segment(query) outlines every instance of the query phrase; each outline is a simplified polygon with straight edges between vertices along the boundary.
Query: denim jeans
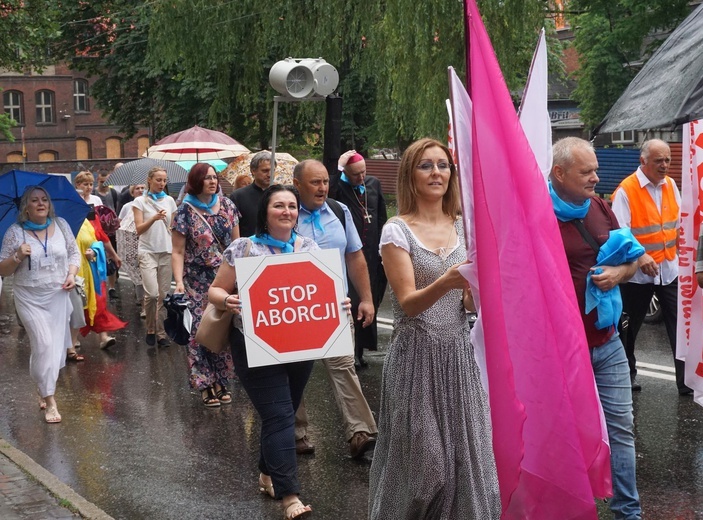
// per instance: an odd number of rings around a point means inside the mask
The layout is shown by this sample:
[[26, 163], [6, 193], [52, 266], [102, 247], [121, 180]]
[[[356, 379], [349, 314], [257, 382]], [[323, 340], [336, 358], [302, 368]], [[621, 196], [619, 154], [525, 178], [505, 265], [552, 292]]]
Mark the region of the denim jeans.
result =
[[617, 333], [603, 345], [589, 350], [596, 383], [605, 418], [611, 450], [611, 465], [614, 495], [610, 503], [610, 507], [616, 519], [641, 520], [641, 509], [636, 484], [636, 470], [631, 386], [629, 366], [623, 346]]
[[300, 489], [297, 472], [297, 461], [295, 445], [295, 412], [298, 407], [313, 367], [313, 361], [305, 361], [250, 368], [248, 367], [243, 334], [234, 327], [229, 335], [235, 371], [261, 419], [261, 431], [259, 469], [262, 473], [271, 476], [276, 498], [299, 493]]

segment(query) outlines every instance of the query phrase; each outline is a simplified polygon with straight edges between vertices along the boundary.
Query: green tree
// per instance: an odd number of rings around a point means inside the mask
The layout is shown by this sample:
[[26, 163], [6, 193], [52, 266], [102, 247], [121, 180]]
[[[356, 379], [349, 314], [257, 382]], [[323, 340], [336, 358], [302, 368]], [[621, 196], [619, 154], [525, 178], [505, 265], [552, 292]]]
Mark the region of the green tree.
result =
[[130, 137], [136, 134], [140, 127], [147, 127], [153, 141], [168, 134], [206, 121], [210, 104], [207, 100], [212, 90], [207, 81], [195, 81], [184, 76], [176, 65], [165, 67], [154, 66], [147, 58], [148, 35], [152, 11], [149, 3], [131, 0], [109, 0], [101, 2], [76, 2], [66, 6], [63, 37], [60, 53], [72, 62], [73, 66], [94, 75], [96, 79], [91, 88], [91, 94], [107, 120], [119, 126], [121, 132]]
[[687, 0], [651, 0], [644, 2], [637, 0], [571, 0], [567, 14], [574, 31], [574, 45], [579, 54], [580, 69], [577, 74], [578, 85], [573, 95], [581, 109], [581, 118], [589, 128], [593, 128], [603, 119], [610, 108], [617, 100], [645, 62], [662, 42], [662, 38], [649, 36], [654, 33], [671, 30], [683, 20], [689, 11]]
[[[46, 65], [49, 58], [49, 50], [51, 43], [59, 36], [59, 27], [56, 17], [56, 3], [48, 0], [1, 0], [0, 5], [0, 68], [13, 71], [20, 72], [28, 68], [39, 69]], [[5, 114], [0, 112], [0, 135], [13, 142], [14, 138], [9, 129], [18, 123]]]
[[[154, 63], [166, 67], [180, 65], [185, 76], [192, 78], [214, 77], [216, 87], [210, 113], [210, 122], [230, 125], [234, 129], [256, 135], [261, 146], [267, 145], [273, 92], [268, 85], [268, 72], [275, 62], [286, 57], [323, 57], [338, 68], [340, 75], [339, 93], [344, 97], [344, 139], [347, 146], [363, 147], [368, 143], [396, 146], [423, 135], [445, 136], [447, 119], [443, 102], [448, 94], [446, 66], [452, 65], [463, 73], [465, 60], [463, 1], [417, 2], [409, 0], [379, 1], [313, 0], [240, 0], [234, 10], [230, 1], [155, 0], [149, 43], [149, 54]], [[548, 2], [544, 0], [484, 0], [480, 3], [509, 87], [515, 88], [523, 84], [539, 29], [544, 23]], [[320, 128], [323, 106], [318, 102], [282, 106], [279, 124], [283, 139], [303, 140]]]

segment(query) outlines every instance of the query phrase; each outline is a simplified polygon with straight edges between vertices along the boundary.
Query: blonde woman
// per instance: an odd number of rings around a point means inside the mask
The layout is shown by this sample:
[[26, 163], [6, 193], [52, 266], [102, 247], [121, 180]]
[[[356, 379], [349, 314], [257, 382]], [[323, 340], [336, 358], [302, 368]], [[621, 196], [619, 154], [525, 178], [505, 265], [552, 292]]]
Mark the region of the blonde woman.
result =
[[75, 287], [75, 277], [79, 267], [79, 252], [69, 226], [62, 218], [55, 216], [52, 202], [47, 192], [43, 188], [37, 186], [28, 188], [21, 198], [17, 223], [13, 224], [5, 234], [0, 252], [0, 276], [14, 276], [13, 291], [16, 310], [26, 330], [31, 350], [30, 363], [30, 376], [38, 388], [41, 409], [45, 409], [45, 422], [58, 424], [61, 420], [54, 395], [59, 371], [65, 364], [67, 350], [71, 345], [69, 322], [72, 309], [69, 294]]
[[147, 173], [147, 191], [143, 196], [135, 198], [132, 207], [136, 232], [139, 237], [138, 258], [144, 291], [144, 306], [147, 327], [146, 342], [148, 346], [158, 345], [164, 347], [170, 344], [164, 330], [162, 313], [163, 299], [170, 287], [172, 277], [171, 256], [172, 251], [171, 224], [177, 207], [173, 198], [164, 192], [167, 182], [167, 172], [159, 167], [154, 167]]

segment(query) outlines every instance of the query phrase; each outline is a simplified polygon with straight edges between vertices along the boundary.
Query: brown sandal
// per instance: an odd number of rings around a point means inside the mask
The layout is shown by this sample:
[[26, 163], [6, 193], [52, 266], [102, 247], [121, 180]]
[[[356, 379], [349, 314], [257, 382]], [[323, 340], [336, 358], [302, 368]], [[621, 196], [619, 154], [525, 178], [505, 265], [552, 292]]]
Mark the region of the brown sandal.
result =
[[81, 354], [79, 354], [76, 352], [68, 352], [67, 354], [66, 361], [69, 362], [81, 362], [85, 361], [85, 357]]
[[214, 391], [213, 387], [209, 387], [201, 391], [202, 401], [205, 407], [219, 407], [221, 404]]
[[305, 505], [298, 499], [296, 499], [284, 508], [284, 520], [300, 520], [304, 519], [309, 518], [312, 513], [312, 509], [309, 505]]

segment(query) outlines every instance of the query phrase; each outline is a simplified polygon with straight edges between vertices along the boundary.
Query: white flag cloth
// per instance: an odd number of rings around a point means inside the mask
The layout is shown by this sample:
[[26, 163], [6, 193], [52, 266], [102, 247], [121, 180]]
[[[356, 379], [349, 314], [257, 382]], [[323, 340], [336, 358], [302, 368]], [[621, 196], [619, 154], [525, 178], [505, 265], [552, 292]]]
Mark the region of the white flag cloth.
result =
[[694, 401], [703, 407], [703, 290], [698, 287], [695, 272], [696, 254], [701, 224], [701, 208], [703, 208], [703, 190], [701, 183], [703, 179], [703, 121], [693, 121], [683, 126], [682, 183], [681, 212], [679, 244], [679, 281], [677, 335], [677, 358], [685, 361], [685, 384], [694, 390]]
[[539, 40], [533, 58], [519, 113], [520, 122], [543, 176], [547, 180], [552, 164], [552, 144], [551, 121], [548, 109], [548, 74], [547, 51], [544, 27], [540, 33]]

